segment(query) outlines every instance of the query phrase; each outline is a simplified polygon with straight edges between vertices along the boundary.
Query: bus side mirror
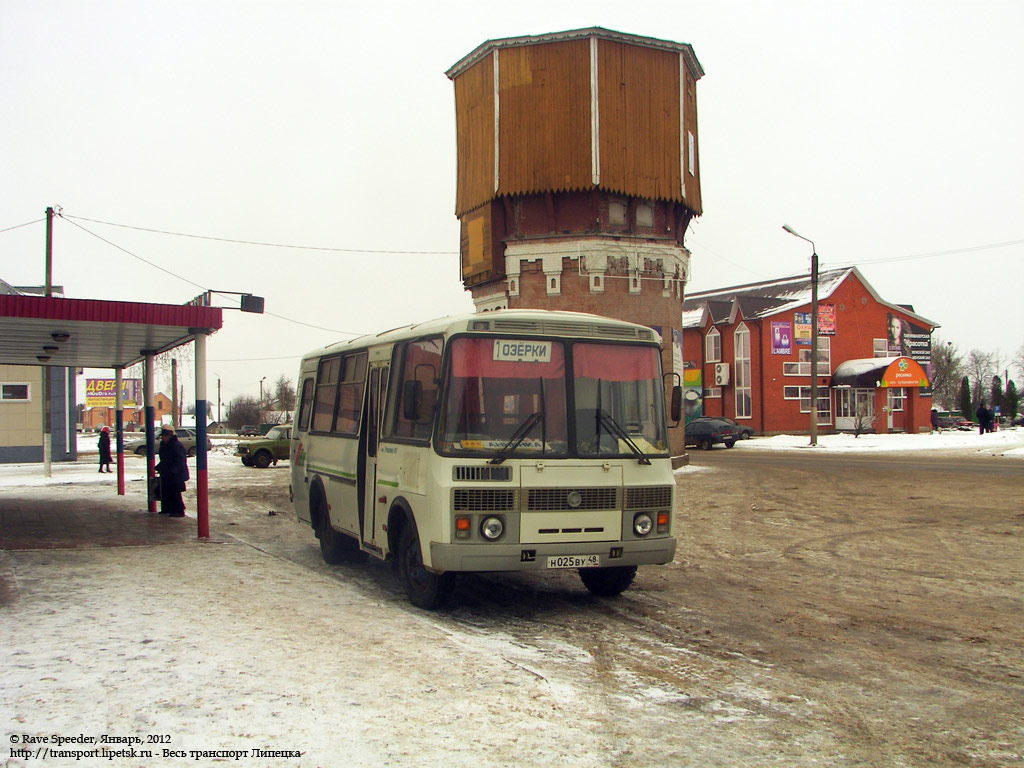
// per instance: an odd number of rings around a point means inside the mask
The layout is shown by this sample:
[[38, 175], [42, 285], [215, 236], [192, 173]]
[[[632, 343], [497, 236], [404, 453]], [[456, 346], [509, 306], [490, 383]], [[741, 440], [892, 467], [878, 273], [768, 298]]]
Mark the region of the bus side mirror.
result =
[[422, 397], [422, 383], [417, 380], [408, 380], [403, 384], [402, 397], [402, 415], [405, 420], [415, 422], [420, 420], [420, 404]]
[[670, 416], [671, 420], [677, 424], [681, 420], [682, 414], [682, 387], [677, 385], [673, 387], [671, 393]]

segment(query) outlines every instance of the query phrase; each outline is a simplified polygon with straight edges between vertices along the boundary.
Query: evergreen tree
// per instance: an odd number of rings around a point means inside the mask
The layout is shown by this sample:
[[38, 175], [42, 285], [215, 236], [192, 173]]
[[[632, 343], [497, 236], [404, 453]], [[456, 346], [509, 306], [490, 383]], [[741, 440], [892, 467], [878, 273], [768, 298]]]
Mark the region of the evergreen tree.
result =
[[991, 386], [991, 395], [990, 408], [994, 410], [998, 407], [1001, 413], [1005, 411], [1002, 381], [998, 375], [992, 377]]
[[965, 418], [973, 419], [971, 394], [970, 387], [969, 378], [966, 376], [961, 379], [960, 394], [959, 399], [961, 415]]
[[1011, 378], [1007, 385], [1004, 397], [1004, 409], [1005, 413], [1011, 420], [1015, 418], [1018, 412], [1020, 402], [1018, 392], [1014, 382]]

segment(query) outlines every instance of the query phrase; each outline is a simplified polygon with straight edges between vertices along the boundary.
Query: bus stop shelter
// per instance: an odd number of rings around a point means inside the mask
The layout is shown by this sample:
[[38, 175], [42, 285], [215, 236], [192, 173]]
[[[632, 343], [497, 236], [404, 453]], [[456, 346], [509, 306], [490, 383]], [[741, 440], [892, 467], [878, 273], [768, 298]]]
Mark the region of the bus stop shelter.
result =
[[[119, 495], [125, 495], [122, 379], [124, 368], [144, 362], [144, 404], [147, 426], [147, 476], [155, 477], [156, 440], [152, 426], [155, 417], [154, 401], [153, 361], [157, 355], [194, 341], [196, 429], [197, 434], [196, 479], [198, 537], [209, 538], [209, 509], [207, 443], [206, 346], [207, 337], [222, 327], [222, 308], [198, 305], [175, 305], [20, 295], [0, 295], [0, 363], [15, 365], [113, 369], [117, 380], [116, 420], [117, 487]], [[156, 513], [156, 501], [150, 496], [149, 510]]]

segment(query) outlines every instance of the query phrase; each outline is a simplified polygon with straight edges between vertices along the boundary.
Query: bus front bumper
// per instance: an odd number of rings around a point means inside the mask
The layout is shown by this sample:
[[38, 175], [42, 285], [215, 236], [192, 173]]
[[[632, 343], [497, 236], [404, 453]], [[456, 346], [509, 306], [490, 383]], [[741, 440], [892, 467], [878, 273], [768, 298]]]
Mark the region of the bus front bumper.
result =
[[662, 537], [644, 540], [608, 542], [544, 544], [447, 544], [435, 542], [430, 543], [431, 562], [428, 567], [432, 572], [485, 572], [543, 570], [549, 568], [548, 557], [571, 555], [598, 555], [600, 567], [628, 566], [669, 563], [673, 560], [676, 548], [675, 537]]

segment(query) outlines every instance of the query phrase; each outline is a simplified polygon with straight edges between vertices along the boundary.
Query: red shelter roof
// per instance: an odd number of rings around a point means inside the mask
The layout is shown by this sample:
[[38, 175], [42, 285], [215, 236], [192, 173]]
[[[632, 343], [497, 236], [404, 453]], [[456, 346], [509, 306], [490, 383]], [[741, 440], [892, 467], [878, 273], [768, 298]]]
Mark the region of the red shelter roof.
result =
[[127, 367], [143, 359], [148, 351], [157, 354], [192, 341], [196, 335], [213, 333], [222, 327], [222, 308], [201, 306], [158, 304], [0, 294], [0, 363], [9, 364], [107, 368]]

